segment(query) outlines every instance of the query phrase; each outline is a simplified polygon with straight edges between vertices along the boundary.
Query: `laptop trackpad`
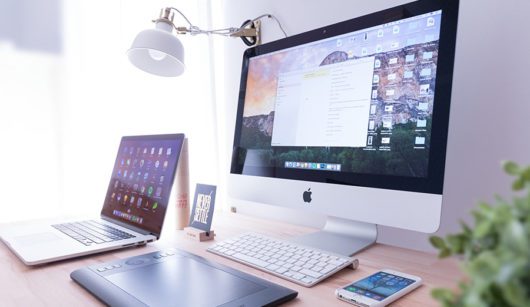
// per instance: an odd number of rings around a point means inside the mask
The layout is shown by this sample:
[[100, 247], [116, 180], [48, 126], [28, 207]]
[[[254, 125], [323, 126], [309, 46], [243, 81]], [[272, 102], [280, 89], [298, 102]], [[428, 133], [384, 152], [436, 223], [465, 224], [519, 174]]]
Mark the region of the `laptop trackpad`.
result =
[[45, 233], [41, 233], [19, 236], [14, 238], [15, 242], [16, 242], [21, 245], [26, 246], [30, 246], [40, 244], [49, 244], [49, 243], [54, 241], [63, 240], [60, 236], [57, 235], [52, 232], [47, 232]]
[[174, 256], [166, 261], [139, 268], [105, 276], [109, 280], [122, 289], [146, 304], [152, 306], [178, 305], [185, 306], [218, 306], [265, 289], [263, 286], [187, 257]]

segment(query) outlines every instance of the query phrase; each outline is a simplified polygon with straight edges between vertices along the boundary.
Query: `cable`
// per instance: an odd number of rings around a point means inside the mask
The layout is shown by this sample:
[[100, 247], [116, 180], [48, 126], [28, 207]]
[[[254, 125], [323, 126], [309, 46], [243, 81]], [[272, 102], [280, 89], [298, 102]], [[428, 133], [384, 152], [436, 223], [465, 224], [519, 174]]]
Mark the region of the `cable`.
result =
[[189, 25], [191, 27], [193, 27], [192, 23], [189, 20], [180, 10], [174, 7], [170, 7], [169, 9], [173, 10], [179, 13], [185, 20]]
[[[235, 33], [242, 30], [250, 24], [252, 24], [256, 21], [265, 18], [265, 17], [273, 19], [278, 25], [285, 37], [288, 36], [282, 25], [278, 19], [274, 15], [270, 14], [264, 14], [257, 17], [251, 20], [244, 22], [242, 26], [238, 28], [232, 27], [219, 29], [207, 30], [202, 30], [197, 26], [193, 25], [189, 19], [179, 10], [173, 7], [168, 8], [173, 10], [180, 14], [189, 25], [189, 28], [181, 27], [177, 27], [173, 22], [173, 27], [179, 32], [184, 32], [192, 34], [190, 35], [205, 34], [209, 35], [212, 34], [224, 36], [230, 36]], [[244, 40], [246, 45], [253, 40]]]
[[280, 29], [283, 33], [285, 37], [289, 37], [288, 36], [282, 25], [279, 21], [274, 15], [270, 14], [263, 14], [253, 19], [251, 22], [254, 22], [263, 18], [266, 17], [273, 19], [278, 25]]

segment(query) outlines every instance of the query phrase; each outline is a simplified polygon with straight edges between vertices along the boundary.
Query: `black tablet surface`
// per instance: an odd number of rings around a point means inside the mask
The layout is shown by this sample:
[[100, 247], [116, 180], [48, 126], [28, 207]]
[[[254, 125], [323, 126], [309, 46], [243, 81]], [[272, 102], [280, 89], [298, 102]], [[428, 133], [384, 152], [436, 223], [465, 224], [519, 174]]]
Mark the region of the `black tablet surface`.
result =
[[112, 306], [192, 306], [196, 307], [205, 306], [274, 306], [293, 299], [297, 296], [297, 292], [242, 272], [177, 249], [171, 249], [165, 251], [161, 251], [91, 266], [77, 270], [71, 273], [71, 278], [103, 302]]

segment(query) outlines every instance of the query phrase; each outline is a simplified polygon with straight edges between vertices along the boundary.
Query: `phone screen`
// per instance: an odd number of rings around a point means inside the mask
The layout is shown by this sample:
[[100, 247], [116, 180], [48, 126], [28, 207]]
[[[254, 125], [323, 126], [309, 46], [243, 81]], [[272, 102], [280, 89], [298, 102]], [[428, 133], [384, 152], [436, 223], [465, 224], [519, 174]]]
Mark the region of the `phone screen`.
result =
[[365, 296], [374, 300], [381, 301], [388, 297], [405, 288], [415, 282], [414, 280], [396, 275], [383, 272], [380, 271], [372, 275], [343, 288], [344, 290]]

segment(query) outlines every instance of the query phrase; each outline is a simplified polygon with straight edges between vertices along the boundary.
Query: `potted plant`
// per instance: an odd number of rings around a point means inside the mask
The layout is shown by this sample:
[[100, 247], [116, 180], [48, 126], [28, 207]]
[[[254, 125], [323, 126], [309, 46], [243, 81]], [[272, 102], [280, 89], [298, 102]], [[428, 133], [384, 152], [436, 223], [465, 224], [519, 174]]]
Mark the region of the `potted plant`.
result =
[[443, 258], [458, 254], [462, 260], [462, 268], [467, 277], [459, 285], [459, 290], [455, 292], [449, 289], [434, 289], [431, 295], [445, 306], [471, 306], [475, 307], [488, 306], [530, 306], [530, 167], [523, 168], [513, 162], [504, 162], [503, 167], [506, 173], [515, 177], [512, 187], [514, 191], [518, 191], [524, 193], [508, 201], [496, 196], [496, 205], [481, 203], [472, 213], [475, 222], [473, 228], [462, 222], [462, 232], [449, 235], [444, 239], [434, 236], [430, 238], [431, 244], [439, 250], [439, 256]]

